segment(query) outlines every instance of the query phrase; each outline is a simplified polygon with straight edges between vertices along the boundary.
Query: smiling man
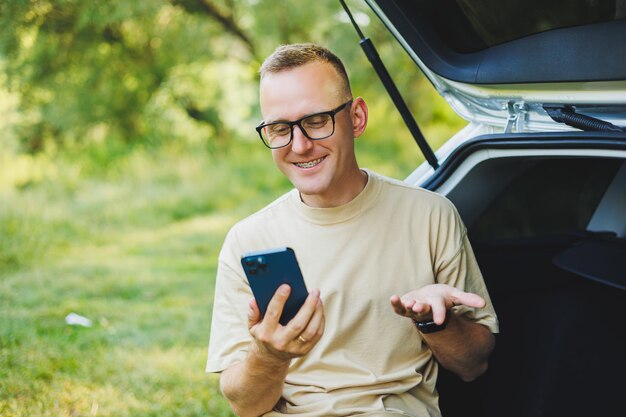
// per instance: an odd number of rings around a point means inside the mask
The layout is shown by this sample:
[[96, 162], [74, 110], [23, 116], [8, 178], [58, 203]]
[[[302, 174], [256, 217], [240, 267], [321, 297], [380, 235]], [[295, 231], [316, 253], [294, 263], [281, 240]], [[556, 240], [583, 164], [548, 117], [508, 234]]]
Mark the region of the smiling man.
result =
[[[264, 120], [256, 129], [270, 151], [277, 166], [295, 188], [265, 208], [236, 224], [227, 235], [219, 260], [207, 371], [221, 373], [221, 390], [239, 416], [440, 416], [435, 385], [439, 363], [469, 381], [486, 371], [488, 357], [493, 347], [497, 320], [466, 235], [466, 230], [451, 202], [440, 196], [360, 168], [355, 157], [354, 143], [367, 127], [368, 109], [363, 98], [353, 98], [345, 68], [332, 51], [310, 44], [280, 46], [261, 66], [260, 104]], [[295, 250], [308, 288], [313, 290], [296, 316], [285, 327], [277, 321], [291, 289], [286, 285], [279, 287], [262, 318], [239, 260], [244, 252], [287, 246]]]
[[[310, 140], [302, 129], [308, 130], [307, 125], [294, 127], [290, 146], [284, 146], [273, 150], [272, 155], [277, 166], [289, 179], [300, 193], [302, 200], [308, 205], [314, 207], [335, 207], [349, 202], [363, 189], [367, 181], [367, 174], [359, 169], [354, 152], [354, 138], [360, 136], [367, 124], [367, 106], [361, 97], [353, 100], [347, 82], [333, 65], [322, 61], [315, 61], [288, 71], [270, 72], [272, 67], [269, 63], [262, 69], [263, 75], [260, 92], [262, 110], [265, 123], [272, 127], [272, 122], [284, 120], [293, 120], [334, 108], [334, 132], [329, 131], [333, 125], [333, 120], [326, 120], [323, 135], [330, 133], [338, 140]], [[313, 126], [308, 136], [315, 135], [320, 128]]]

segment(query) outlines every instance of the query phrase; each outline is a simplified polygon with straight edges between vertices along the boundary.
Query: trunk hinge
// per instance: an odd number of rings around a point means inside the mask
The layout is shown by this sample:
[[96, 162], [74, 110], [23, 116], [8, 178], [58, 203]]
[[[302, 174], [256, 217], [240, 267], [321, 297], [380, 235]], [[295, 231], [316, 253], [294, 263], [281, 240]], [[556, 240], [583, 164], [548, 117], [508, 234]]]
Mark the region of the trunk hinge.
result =
[[527, 123], [528, 115], [528, 108], [524, 101], [509, 101], [507, 105], [509, 114], [506, 127], [505, 128], [505, 133], [511, 133], [515, 132], [519, 133], [525, 131]]

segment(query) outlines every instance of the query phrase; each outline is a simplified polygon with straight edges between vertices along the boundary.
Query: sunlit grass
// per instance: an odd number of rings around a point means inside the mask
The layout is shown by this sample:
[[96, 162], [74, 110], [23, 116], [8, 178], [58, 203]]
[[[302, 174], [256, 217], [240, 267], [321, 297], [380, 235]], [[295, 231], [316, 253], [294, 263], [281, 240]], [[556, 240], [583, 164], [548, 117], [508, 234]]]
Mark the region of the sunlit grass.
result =
[[[87, 176], [80, 181], [44, 180], [2, 195], [0, 282], [0, 416], [231, 416], [231, 412], [219, 392], [217, 377], [204, 374], [217, 254], [227, 230], [236, 220], [273, 199], [289, 186], [277, 175], [272, 179], [272, 162], [267, 153], [251, 152], [246, 160], [220, 159], [201, 152], [172, 155], [165, 152], [154, 155], [138, 153], [122, 161], [106, 176]], [[65, 325], [64, 317], [72, 311], [92, 319], [93, 327], [85, 328]]]

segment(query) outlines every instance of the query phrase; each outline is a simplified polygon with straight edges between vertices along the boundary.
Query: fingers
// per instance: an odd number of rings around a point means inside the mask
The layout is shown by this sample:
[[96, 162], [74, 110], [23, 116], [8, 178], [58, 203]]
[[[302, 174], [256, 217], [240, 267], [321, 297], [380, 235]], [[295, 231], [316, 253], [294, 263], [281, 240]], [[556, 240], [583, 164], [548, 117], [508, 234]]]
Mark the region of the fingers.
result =
[[431, 312], [431, 304], [430, 304], [426, 302], [415, 302], [412, 308], [411, 309], [412, 312], [418, 315], [422, 315], [427, 314]]
[[287, 325], [285, 329], [286, 337], [292, 338], [296, 338], [303, 333], [312, 319], [316, 310], [317, 306], [320, 301], [320, 294], [318, 289], [313, 289], [296, 315]]
[[393, 309], [396, 314], [407, 317], [411, 317], [415, 320], [424, 320], [431, 317], [438, 324], [444, 323], [447, 310], [456, 305], [464, 305], [469, 307], [478, 308], [483, 308], [486, 304], [484, 299], [476, 294], [465, 292], [445, 284], [432, 284], [407, 293], [401, 297], [394, 295], [390, 298], [390, 302]]
[[403, 316], [405, 316], [407, 312], [406, 308], [404, 306], [401, 301], [400, 297], [396, 295], [394, 295], [390, 298], [390, 302], [393, 309], [396, 314]]
[[255, 299], [251, 299], [248, 304], [248, 328], [250, 329], [255, 325], [261, 321], [261, 314]]
[[406, 297], [401, 298], [395, 295], [390, 298], [390, 302], [395, 313], [402, 316], [417, 319], [419, 315], [426, 314], [430, 312], [430, 308], [428, 304], [422, 303], [410, 298]]
[[[289, 288], [286, 284], [279, 288], [269, 304], [264, 318], [258, 324], [251, 327], [250, 332], [259, 351], [265, 355], [269, 355], [282, 361], [305, 355], [316, 345], [323, 333], [325, 322], [319, 290], [312, 290], [297, 314], [286, 326], [280, 325], [278, 321], [289, 293]], [[249, 307], [249, 321], [252, 322], [256, 317], [256, 303], [250, 302]]]
[[290, 292], [290, 286], [286, 284], [282, 284], [277, 290], [272, 298], [269, 303], [263, 320], [265, 325], [274, 328], [279, 326], [279, 320], [283, 310], [285, 304], [289, 296]]
[[299, 342], [308, 343], [316, 344], [323, 334], [325, 325], [325, 319], [323, 305], [321, 299], [319, 299], [315, 309], [314, 313], [305, 329], [298, 337]]
[[406, 317], [410, 317], [414, 319], [419, 319], [419, 316], [430, 313], [430, 305], [427, 303], [419, 302], [416, 300], [409, 297], [405, 297], [401, 298], [395, 295], [390, 298], [390, 302], [395, 313], [402, 316]]
[[436, 324], [441, 325], [445, 321], [447, 310], [445, 303], [441, 300], [438, 300], [429, 305], [432, 311], [432, 319]]

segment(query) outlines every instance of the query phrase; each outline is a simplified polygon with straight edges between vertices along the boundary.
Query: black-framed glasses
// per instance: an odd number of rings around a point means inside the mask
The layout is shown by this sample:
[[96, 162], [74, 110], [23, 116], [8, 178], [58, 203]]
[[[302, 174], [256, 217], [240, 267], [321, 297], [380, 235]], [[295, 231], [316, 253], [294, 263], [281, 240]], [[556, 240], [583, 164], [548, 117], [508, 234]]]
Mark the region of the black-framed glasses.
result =
[[293, 127], [297, 125], [305, 136], [311, 140], [321, 140], [329, 137], [334, 133], [335, 125], [335, 115], [351, 104], [353, 100], [351, 99], [332, 110], [309, 115], [294, 121], [283, 121], [268, 123], [263, 122], [255, 128], [266, 147], [274, 149], [285, 147], [293, 141]]

